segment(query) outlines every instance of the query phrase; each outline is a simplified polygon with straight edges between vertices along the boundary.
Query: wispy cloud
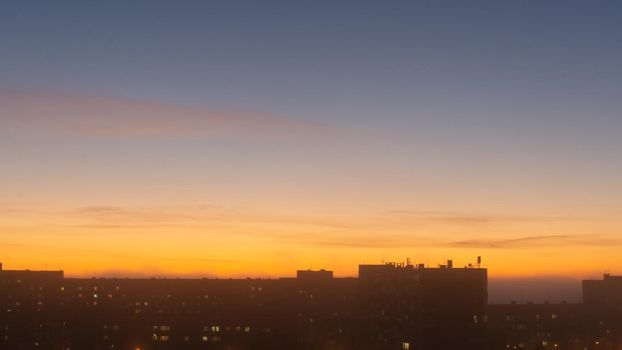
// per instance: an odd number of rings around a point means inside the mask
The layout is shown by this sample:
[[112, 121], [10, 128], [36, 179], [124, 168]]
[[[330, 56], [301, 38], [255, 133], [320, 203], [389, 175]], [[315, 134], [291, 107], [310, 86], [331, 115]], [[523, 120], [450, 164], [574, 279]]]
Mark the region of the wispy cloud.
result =
[[[354, 231], [361, 228], [361, 224], [333, 218], [310, 216], [284, 215], [245, 208], [225, 207], [214, 205], [164, 206], [129, 206], [96, 205], [56, 210], [46, 209], [26, 209], [15, 206], [0, 207], [0, 213], [6, 213], [5, 217], [12, 218], [13, 225], [46, 228], [80, 228], [96, 230], [113, 230], [163, 228], [201, 228], [205, 229], [243, 227], [260, 227], [285, 228], [297, 231], [304, 229], [313, 229], [319, 232], [329, 231], [333, 233], [343, 231]], [[270, 233], [262, 232], [269, 236], [279, 237], [280, 233]]]
[[156, 102], [144, 101], [120, 97], [93, 96], [20, 90], [0, 89], [0, 132], [18, 135], [45, 135], [96, 138], [214, 138], [239, 137], [299, 137], [303, 135], [314, 135], [335, 131], [333, 127], [319, 123], [254, 111], [226, 110], [199, 108]]
[[562, 246], [622, 246], [622, 240], [595, 235], [542, 235], [540, 236], [530, 236], [507, 239], [477, 239], [449, 242], [449, 246], [465, 248], [485, 248], [504, 249], [527, 248], [549, 247]]
[[[523, 249], [574, 246], [622, 246], [622, 240], [612, 236], [592, 234], [574, 235], [567, 234], [529, 235], [506, 238], [489, 238], [491, 230], [487, 230], [488, 234], [474, 234], [470, 228], [452, 233], [452, 237], [468, 231], [470, 239], [457, 240], [438, 234], [445, 224], [476, 225], [493, 222], [508, 224], [525, 221], [559, 220], [563, 219], [551, 216], [474, 215], [466, 213], [424, 212], [407, 212], [408, 218], [388, 218], [384, 215], [370, 215], [364, 218], [283, 215], [244, 208], [227, 208], [215, 205], [199, 205], [183, 207], [132, 207], [97, 205], [56, 211], [36, 210], [25, 211], [23, 220], [19, 221], [20, 208], [0, 207], [0, 212], [10, 213], [15, 218], [16, 226], [31, 225], [32, 218], [36, 218], [36, 227], [49, 228], [82, 228], [96, 232], [134, 229], [135, 233], [148, 232], [151, 228], [189, 229], [205, 233], [225, 231], [230, 235], [259, 236], [267, 242], [322, 248], [369, 249], [425, 248], [504, 249]], [[71, 230], [67, 232], [85, 232], [78, 230]], [[399, 216], [404, 214], [394, 213]]]
[[500, 213], [473, 213], [463, 212], [441, 211], [422, 211], [400, 210], [392, 210], [390, 214], [415, 221], [421, 221], [432, 222], [455, 225], [481, 225], [503, 223], [532, 222], [554, 221], [576, 219], [572, 218], [556, 216], [532, 215], [515, 215]]
[[134, 224], [141, 225], [145, 224], [154, 225], [162, 225], [168, 223], [180, 223], [197, 221], [201, 218], [192, 215], [166, 210], [147, 208], [128, 208], [117, 206], [95, 206], [91, 207], [84, 207], [69, 211], [68, 214], [86, 219], [95, 224], [100, 225], [125, 225]]

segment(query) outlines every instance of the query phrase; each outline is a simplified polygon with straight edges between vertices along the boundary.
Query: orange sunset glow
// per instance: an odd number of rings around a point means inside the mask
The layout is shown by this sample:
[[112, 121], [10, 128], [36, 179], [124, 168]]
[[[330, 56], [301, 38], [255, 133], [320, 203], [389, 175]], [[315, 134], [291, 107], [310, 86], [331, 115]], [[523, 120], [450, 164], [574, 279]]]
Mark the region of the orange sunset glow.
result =
[[[67, 28], [38, 37], [17, 30], [27, 47], [17, 45], [1, 59], [4, 67], [14, 67], [0, 83], [0, 157], [2, 164], [0, 207], [0, 261], [16, 269], [64, 270], [69, 276], [164, 276], [265, 277], [290, 276], [296, 269], [327, 268], [342, 276], [356, 276], [357, 264], [412, 260], [434, 266], [452, 258], [461, 267], [481, 256], [492, 277], [560, 276], [588, 277], [622, 269], [619, 254], [622, 228], [619, 96], [614, 64], [618, 48], [602, 45], [599, 67], [615, 71], [606, 79], [577, 57], [598, 50], [582, 42], [564, 47], [552, 38], [574, 31], [564, 21], [533, 46], [523, 46], [531, 34], [508, 31], [495, 35], [474, 27], [466, 38], [448, 28], [461, 24], [422, 20], [422, 28], [395, 28], [385, 16], [370, 22], [346, 16], [343, 21], [321, 16], [318, 31], [280, 19], [256, 25], [213, 22], [192, 18], [176, 27], [184, 36], [148, 35], [148, 30], [159, 31], [158, 16], [135, 18], [128, 16], [110, 33], [98, 16], [84, 31]], [[252, 33], [270, 35], [260, 54], [241, 32]], [[575, 29], [585, 35], [601, 35], [592, 27]], [[431, 45], [433, 37], [453, 48]], [[514, 49], [499, 49], [497, 42], [505, 42]], [[363, 44], [358, 38], [362, 32], [370, 35]], [[494, 54], [473, 54], [472, 47]], [[461, 21], [477, 22], [475, 13]], [[31, 25], [39, 28], [47, 23], [44, 19]], [[448, 57], [467, 57], [452, 64]], [[561, 50], [572, 46], [573, 55]]]
[[432, 1], [135, 0], [77, 1], [0, 0], [0, 350], [622, 350], [622, 6], [622, 1], [549, 0], [545, 1], [436, 0]]

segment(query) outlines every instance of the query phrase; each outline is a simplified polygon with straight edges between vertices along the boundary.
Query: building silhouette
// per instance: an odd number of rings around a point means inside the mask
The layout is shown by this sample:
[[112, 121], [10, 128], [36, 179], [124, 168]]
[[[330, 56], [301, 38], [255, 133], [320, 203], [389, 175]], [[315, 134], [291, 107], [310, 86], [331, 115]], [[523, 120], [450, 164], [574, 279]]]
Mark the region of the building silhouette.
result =
[[406, 264], [359, 265], [359, 278], [335, 278], [331, 271], [298, 271], [295, 278], [264, 279], [167, 279], [65, 278], [62, 271], [0, 271], [0, 349], [141, 349], [358, 349], [410, 350], [415, 349], [620, 349], [621, 320], [620, 277], [606, 276], [602, 281], [584, 281], [584, 302], [579, 304], [525, 304], [487, 305], [487, 270], [479, 267], [457, 268], [450, 262], [437, 268]]

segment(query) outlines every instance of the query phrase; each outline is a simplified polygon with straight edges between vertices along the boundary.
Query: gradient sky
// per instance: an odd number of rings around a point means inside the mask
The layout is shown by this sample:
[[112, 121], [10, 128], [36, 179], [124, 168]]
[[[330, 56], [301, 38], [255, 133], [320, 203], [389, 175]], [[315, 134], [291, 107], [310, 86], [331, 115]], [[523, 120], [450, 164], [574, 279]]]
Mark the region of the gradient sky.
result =
[[139, 275], [284, 276], [305, 268], [333, 268], [338, 275], [355, 275], [357, 264], [407, 260], [434, 265], [452, 257], [460, 267], [481, 255], [492, 276], [571, 275], [577, 277], [622, 272], [622, 64], [622, 4], [618, 1], [312, 1], [308, 2], [234, 1], [18, 1], [0, 2], [0, 259], [8, 268], [63, 269], [70, 275]]

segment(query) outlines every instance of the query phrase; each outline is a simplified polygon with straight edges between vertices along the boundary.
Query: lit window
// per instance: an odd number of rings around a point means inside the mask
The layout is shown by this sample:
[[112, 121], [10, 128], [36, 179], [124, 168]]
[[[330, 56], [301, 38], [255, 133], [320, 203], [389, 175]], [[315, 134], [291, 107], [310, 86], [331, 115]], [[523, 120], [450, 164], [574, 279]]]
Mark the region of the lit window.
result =
[[409, 350], [410, 348], [410, 343], [408, 342], [403, 342], [402, 345], [402, 349], [405, 350]]

